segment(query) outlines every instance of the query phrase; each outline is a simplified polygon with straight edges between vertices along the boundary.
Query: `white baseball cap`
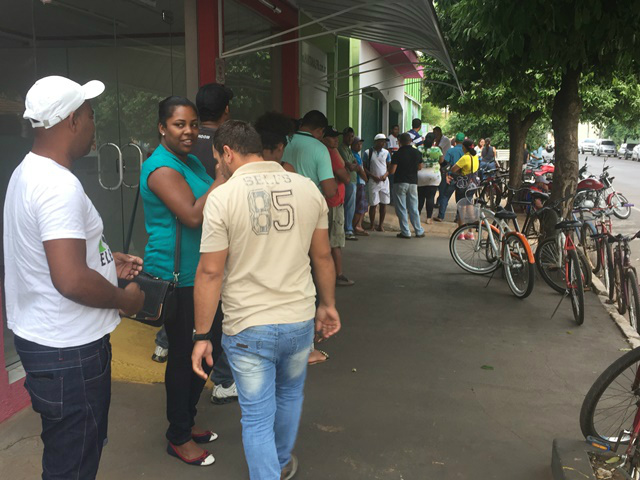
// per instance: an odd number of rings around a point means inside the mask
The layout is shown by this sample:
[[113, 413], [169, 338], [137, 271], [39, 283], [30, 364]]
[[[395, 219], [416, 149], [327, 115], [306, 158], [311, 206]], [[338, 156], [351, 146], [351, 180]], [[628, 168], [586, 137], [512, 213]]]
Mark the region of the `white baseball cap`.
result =
[[25, 104], [26, 109], [22, 118], [30, 120], [33, 128], [42, 127], [46, 129], [51, 128], [68, 117], [71, 113], [75, 111], [87, 100], [99, 96], [105, 89], [105, 85], [96, 79], [82, 85], [62, 76], [49, 76], [38, 80], [30, 89], [26, 95]]
[[385, 140], [388, 138], [383, 133], [379, 133], [374, 137], [374, 141], [381, 140]]

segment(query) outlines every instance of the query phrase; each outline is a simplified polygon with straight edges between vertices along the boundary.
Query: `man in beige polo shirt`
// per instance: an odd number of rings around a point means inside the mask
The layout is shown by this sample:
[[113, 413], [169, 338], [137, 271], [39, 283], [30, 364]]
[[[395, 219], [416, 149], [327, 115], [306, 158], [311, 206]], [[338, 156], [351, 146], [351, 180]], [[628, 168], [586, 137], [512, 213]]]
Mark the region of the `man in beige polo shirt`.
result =
[[[314, 330], [324, 339], [340, 330], [340, 320], [335, 305], [335, 272], [328, 239], [327, 207], [323, 196], [310, 180], [285, 170], [277, 163], [263, 161], [260, 137], [249, 123], [230, 120], [218, 129], [214, 138], [214, 154], [227, 181], [210, 195], [205, 206], [200, 260], [194, 286], [195, 316], [193, 367], [198, 376], [207, 377], [201, 367], [203, 357], [212, 366], [211, 344], [207, 339], [220, 295], [224, 313], [222, 342], [236, 382], [242, 414], [243, 442], [251, 480], [291, 479], [297, 469], [297, 459], [291, 454], [296, 438], [301, 412], [308, 357], [313, 348]], [[320, 306], [315, 307], [316, 289], [310, 273], [313, 264]]]

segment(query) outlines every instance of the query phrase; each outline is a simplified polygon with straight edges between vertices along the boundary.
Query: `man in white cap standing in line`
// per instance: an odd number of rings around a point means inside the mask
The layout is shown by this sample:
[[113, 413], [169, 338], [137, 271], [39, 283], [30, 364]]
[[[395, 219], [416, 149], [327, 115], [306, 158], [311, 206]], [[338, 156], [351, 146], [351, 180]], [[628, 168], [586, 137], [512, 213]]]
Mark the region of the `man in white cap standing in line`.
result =
[[[391, 161], [391, 156], [388, 150], [384, 148], [387, 140], [386, 136], [381, 133], [374, 136], [374, 147], [370, 148], [364, 153], [363, 160], [365, 171], [368, 177], [367, 191], [367, 195], [369, 206], [369, 216], [371, 224], [370, 229], [384, 232], [383, 226], [386, 214], [386, 207], [390, 202], [390, 197], [389, 174], [388, 167]], [[375, 228], [376, 208], [379, 204], [380, 208], [379, 225]]]
[[8, 326], [15, 334], [15, 345], [26, 374], [25, 386], [31, 397], [33, 409], [41, 415], [44, 448], [42, 479], [49, 480], [78, 478], [91, 479], [96, 477], [102, 450], [107, 441], [107, 425], [111, 391], [111, 355], [110, 334], [120, 322], [119, 312], [132, 315], [142, 308], [145, 295], [133, 281], [124, 290], [117, 287], [118, 278], [131, 279], [142, 270], [142, 259], [120, 253], [112, 253], [103, 236], [103, 221], [71, 170], [74, 161], [87, 155], [93, 146], [95, 129], [93, 113], [89, 100], [101, 94], [105, 87], [100, 81], [92, 81], [82, 86], [64, 77], [51, 76], [38, 80], [27, 93], [25, 117], [31, 121], [35, 138], [33, 147], [13, 173], [7, 191], [4, 208], [4, 239], [6, 303]]

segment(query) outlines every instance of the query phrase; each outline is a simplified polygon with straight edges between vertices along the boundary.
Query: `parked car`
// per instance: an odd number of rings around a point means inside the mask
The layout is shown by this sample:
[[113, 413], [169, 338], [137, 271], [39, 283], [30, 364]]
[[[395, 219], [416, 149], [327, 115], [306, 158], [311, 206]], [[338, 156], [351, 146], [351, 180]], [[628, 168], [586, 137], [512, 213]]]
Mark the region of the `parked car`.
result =
[[585, 152], [594, 153], [595, 153], [596, 144], [596, 140], [592, 139], [584, 139], [580, 144], [580, 152], [585, 155]]
[[607, 139], [600, 139], [596, 141], [595, 155], [602, 156], [614, 156], [617, 154], [616, 147], [615, 143], [611, 140]]
[[634, 147], [636, 147], [637, 143], [623, 143], [618, 151], [618, 157], [625, 159], [631, 158]]
[[633, 148], [633, 149], [631, 157], [632, 161], [640, 161], [640, 143]]

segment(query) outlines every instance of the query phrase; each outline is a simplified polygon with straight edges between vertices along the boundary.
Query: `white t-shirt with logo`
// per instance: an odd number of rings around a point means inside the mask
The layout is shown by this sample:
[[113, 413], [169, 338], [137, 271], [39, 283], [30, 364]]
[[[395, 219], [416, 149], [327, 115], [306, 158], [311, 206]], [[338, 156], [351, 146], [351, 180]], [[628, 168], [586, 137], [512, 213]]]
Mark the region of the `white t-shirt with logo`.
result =
[[112, 254], [103, 237], [103, 222], [79, 181], [68, 169], [48, 158], [30, 152], [15, 170], [10, 180], [4, 206], [4, 242], [6, 303], [8, 326], [17, 336], [48, 347], [63, 348], [83, 345], [99, 339], [114, 330], [121, 320], [116, 309], [100, 309], [81, 305], [62, 296], [54, 287], [42, 242], [57, 239], [86, 239], [86, 258], [87, 266], [102, 275], [113, 285], [117, 285], [117, 275]]

